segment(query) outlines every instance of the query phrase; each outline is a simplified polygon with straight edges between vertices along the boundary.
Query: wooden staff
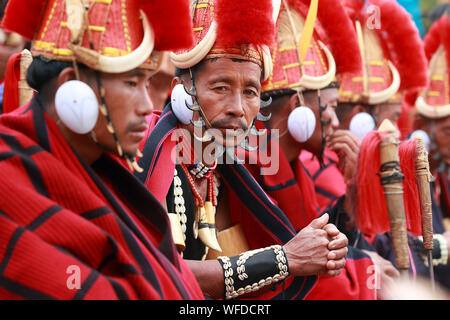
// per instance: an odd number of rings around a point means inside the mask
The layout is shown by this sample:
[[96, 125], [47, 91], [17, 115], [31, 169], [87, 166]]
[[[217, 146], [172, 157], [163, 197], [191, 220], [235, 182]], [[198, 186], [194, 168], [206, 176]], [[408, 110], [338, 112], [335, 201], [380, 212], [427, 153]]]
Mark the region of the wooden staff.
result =
[[378, 131], [387, 133], [382, 138], [380, 145], [379, 143], [380, 161], [381, 165], [380, 170], [380, 180], [384, 190], [393, 244], [397, 265], [403, 275], [407, 275], [410, 263], [407, 238], [407, 234], [403, 196], [403, 175], [400, 168], [398, 148], [399, 144], [397, 136], [396, 129], [389, 120], [385, 119], [380, 126]]
[[416, 183], [418, 188], [420, 204], [423, 241], [423, 247], [427, 251], [431, 285], [434, 292], [435, 289], [434, 272], [432, 259], [433, 241], [432, 207], [430, 188], [431, 174], [429, 170], [428, 153], [421, 138], [417, 136], [412, 137], [417, 141], [416, 152], [415, 173]]
[[23, 106], [29, 101], [30, 101], [33, 96], [33, 89], [29, 87], [26, 78], [26, 73], [29, 66], [32, 62], [32, 56], [29, 50], [25, 49], [21, 52], [20, 67], [20, 78], [18, 84], [18, 92], [19, 106]]

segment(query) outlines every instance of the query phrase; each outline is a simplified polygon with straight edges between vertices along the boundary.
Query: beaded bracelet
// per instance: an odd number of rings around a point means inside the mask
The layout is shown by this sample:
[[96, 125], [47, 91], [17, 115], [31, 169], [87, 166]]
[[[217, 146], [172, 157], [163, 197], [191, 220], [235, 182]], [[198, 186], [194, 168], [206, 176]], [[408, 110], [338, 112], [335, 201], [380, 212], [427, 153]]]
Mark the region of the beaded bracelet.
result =
[[[439, 234], [434, 234], [433, 237], [433, 245], [432, 256], [433, 266], [444, 265], [448, 264], [448, 245], [446, 239], [443, 235]], [[428, 260], [425, 255], [425, 251], [421, 252], [419, 252], [419, 255], [422, 259], [427, 267], [428, 267]], [[423, 240], [422, 236], [419, 236], [418, 239], [423, 242]]]
[[287, 260], [283, 248], [279, 245], [273, 245], [269, 247], [244, 252], [237, 256], [229, 257], [223, 256], [217, 257], [222, 266], [224, 272], [225, 298], [228, 299], [235, 298], [241, 295], [255, 291], [263, 287], [280, 281], [286, 278], [289, 274]]

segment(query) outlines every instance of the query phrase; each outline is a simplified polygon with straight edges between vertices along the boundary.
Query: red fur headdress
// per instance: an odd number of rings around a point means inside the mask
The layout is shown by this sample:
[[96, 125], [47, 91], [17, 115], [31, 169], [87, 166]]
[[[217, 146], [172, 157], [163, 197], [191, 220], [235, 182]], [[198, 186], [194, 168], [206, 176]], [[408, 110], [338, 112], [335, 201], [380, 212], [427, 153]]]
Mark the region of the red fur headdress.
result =
[[[84, 17], [85, 9], [80, 1], [50, 0], [9, 0], [2, 23], [3, 28], [20, 34], [26, 38], [33, 40], [32, 54], [41, 54], [51, 59], [67, 61], [72, 61], [73, 57], [92, 68], [102, 71], [114, 73], [128, 71], [139, 66], [154, 69], [159, 67], [160, 55], [154, 55], [149, 59], [152, 52], [185, 48], [191, 45], [193, 41], [191, 30], [192, 25], [189, 8], [189, 0], [123, 0], [113, 0], [97, 2], [89, 1], [88, 22]], [[130, 59], [109, 59], [113, 57], [122, 57], [129, 55]], [[101, 62], [108, 59], [108, 63]]]
[[[174, 50], [187, 47], [192, 45], [193, 39], [192, 35], [189, 31], [192, 27], [189, 8], [189, 0], [135, 0], [137, 6], [145, 12], [147, 16], [155, 34], [155, 50]], [[9, 0], [5, 11], [5, 15], [2, 21], [2, 27], [20, 34], [30, 40], [34, 39], [35, 34], [41, 25], [44, 12], [46, 5], [51, 1], [45, 0]]]
[[427, 57], [430, 61], [429, 66], [429, 74], [430, 78], [429, 85], [417, 99], [415, 105], [418, 112], [424, 116], [430, 118], [443, 118], [450, 115], [450, 74], [449, 70], [450, 64], [450, 16], [444, 15], [431, 26], [424, 40], [425, 46], [425, 52]]
[[317, 15], [314, 24], [314, 30], [302, 62], [299, 55], [301, 49], [297, 39], [303, 33], [307, 19], [308, 12], [314, 4], [311, 0], [286, 0], [278, 17], [277, 26], [277, 42], [272, 52], [274, 67], [273, 75], [263, 85], [264, 92], [287, 89], [324, 89], [335, 79], [336, 71], [340, 73], [349, 72], [356, 72], [361, 70], [361, 62], [357, 40], [352, 27], [351, 22], [340, 2], [331, 0], [319, 0], [317, 7]]
[[266, 45], [270, 47], [273, 45], [275, 27], [272, 16], [273, 10], [272, 1], [252, 0], [241, 1], [231, 0], [217, 0], [215, 10], [215, 19], [217, 23], [217, 36], [216, 45], [224, 47], [229, 46], [234, 46], [238, 44]]
[[264, 79], [269, 76], [272, 70], [270, 54], [270, 47], [273, 42], [274, 24], [273, 20], [274, 10], [271, 0], [248, 0], [244, 1], [232, 0], [198, 0], [193, 7], [193, 19], [194, 45], [187, 50], [181, 50], [171, 55], [172, 63], [179, 68], [190, 68], [197, 64], [204, 59], [226, 57], [241, 59], [256, 63], [264, 70]]
[[410, 15], [400, 4], [392, 0], [371, 0], [367, 1], [355, 0], [344, 0], [347, 12], [353, 21], [355, 33], [359, 31], [355, 27], [358, 22], [361, 26], [360, 45], [365, 47], [363, 60], [365, 61], [366, 68], [365, 73], [347, 75], [341, 82], [340, 101], [361, 102], [372, 104], [377, 104], [386, 102], [401, 103], [403, 92], [419, 91], [427, 85], [427, 75], [426, 60], [423, 48], [423, 44], [418, 31]]
[[[327, 38], [321, 40], [328, 44], [331, 48], [337, 67], [339, 73], [360, 71], [362, 62], [357, 39], [353, 31], [354, 29], [351, 21], [347, 15], [345, 9], [341, 3], [341, 1], [331, 0], [320, 0], [318, 14], [319, 28], [323, 28], [323, 35]], [[288, 0], [288, 4], [299, 11], [302, 10], [302, 6], [310, 4], [311, 0]]]

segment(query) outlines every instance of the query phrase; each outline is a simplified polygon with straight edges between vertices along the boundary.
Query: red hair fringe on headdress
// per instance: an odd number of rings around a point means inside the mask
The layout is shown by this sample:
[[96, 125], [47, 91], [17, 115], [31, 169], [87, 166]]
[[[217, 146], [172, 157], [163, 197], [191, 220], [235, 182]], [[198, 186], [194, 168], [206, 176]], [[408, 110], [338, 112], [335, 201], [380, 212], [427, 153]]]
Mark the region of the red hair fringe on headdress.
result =
[[[155, 36], [155, 50], [173, 50], [185, 48], [192, 46], [193, 42], [192, 27], [192, 20], [190, 13], [189, 0], [136, 0], [138, 7], [142, 9], [146, 14], [152, 26]], [[46, 6], [47, 0], [10, 0], [6, 6], [4, 18], [2, 22], [2, 27], [7, 30], [15, 32], [28, 39], [33, 39], [40, 26], [42, 15]]]
[[397, 1], [387, 0], [371, 0], [371, 3], [379, 7], [380, 11], [381, 27], [382, 31], [378, 32], [379, 36], [383, 38], [388, 47], [387, 56], [390, 56], [392, 61], [397, 68], [401, 76], [401, 84], [400, 89], [410, 90], [412, 89], [419, 90], [425, 88], [428, 82], [427, 69], [427, 60], [425, 56], [423, 42], [411, 16]]
[[[330, 46], [334, 58], [336, 62], [338, 73], [347, 73], [360, 72], [362, 64], [359, 47], [353, 25], [340, 1], [330, 0], [319, 0], [318, 18], [326, 33], [327, 37], [326, 43]], [[299, 11], [302, 5], [309, 5], [311, 1], [309, 0], [288, 0], [289, 5]]]
[[[357, 226], [361, 232], [371, 235], [378, 234], [390, 231], [390, 226], [386, 202], [383, 188], [381, 184], [379, 175], [380, 163], [379, 145], [382, 140], [382, 136], [384, 133], [376, 131], [370, 131], [364, 139], [361, 146], [358, 162], [357, 181], [357, 197], [355, 214]], [[405, 215], [407, 230], [416, 235], [421, 235], [421, 215], [417, 187], [415, 181], [415, 168], [416, 146], [415, 141], [410, 141], [401, 144], [399, 151], [400, 165], [402, 172], [405, 177], [403, 181], [403, 195], [405, 210]]]
[[421, 215], [419, 193], [415, 177], [416, 165], [416, 161], [417, 141], [414, 139], [409, 139], [402, 142], [399, 147], [399, 153], [400, 167], [404, 177], [403, 183], [404, 195], [405, 217], [408, 231], [418, 236], [422, 234], [421, 221]]
[[192, 18], [190, 12], [190, 0], [137, 0], [139, 6], [146, 14], [151, 24], [155, 34], [155, 50], [164, 51], [175, 50], [192, 47], [194, 41], [192, 31], [193, 25]]
[[217, 0], [215, 6], [215, 18], [217, 25], [217, 43], [221, 46], [234, 46], [238, 44], [268, 45], [270, 49], [274, 43], [275, 35], [275, 27], [272, 16], [273, 8], [271, 0], [247, 0], [243, 1], [233, 0]]
[[[442, 43], [444, 46], [446, 56], [447, 68], [450, 68], [450, 19], [449, 15], [445, 15], [431, 25], [424, 39], [424, 47], [426, 56], [429, 61]], [[450, 72], [449, 74], [449, 80], [450, 82]]]
[[22, 54], [20, 53], [15, 53], [9, 57], [6, 69], [5, 76], [3, 98], [3, 113], [7, 113], [13, 111], [19, 107], [19, 90], [18, 86], [20, 78], [20, 62]]
[[390, 230], [389, 222], [386, 204], [384, 200], [384, 192], [378, 174], [380, 166], [380, 160], [378, 146], [381, 141], [381, 133], [377, 131], [370, 131], [363, 140], [360, 149], [357, 170], [357, 197], [355, 215], [358, 228], [361, 232], [371, 235], [383, 233]]
[[38, 30], [41, 22], [42, 15], [44, 12], [47, 1], [45, 0], [10, 0], [6, 5], [4, 17], [1, 24], [2, 28], [8, 31], [13, 31], [28, 39], [33, 39], [35, 34]]

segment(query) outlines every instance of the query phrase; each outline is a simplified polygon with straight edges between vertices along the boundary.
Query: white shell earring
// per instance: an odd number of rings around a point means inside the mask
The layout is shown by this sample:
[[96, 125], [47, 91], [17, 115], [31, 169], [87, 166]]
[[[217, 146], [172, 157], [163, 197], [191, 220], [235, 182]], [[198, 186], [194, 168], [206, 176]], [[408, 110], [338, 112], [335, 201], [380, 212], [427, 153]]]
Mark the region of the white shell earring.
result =
[[316, 119], [314, 114], [312, 110], [305, 106], [300, 106], [292, 110], [288, 118], [288, 130], [291, 136], [298, 142], [306, 142], [312, 135], [315, 129], [316, 123]]
[[58, 89], [55, 96], [55, 106], [57, 115], [66, 126], [72, 131], [79, 134], [85, 134], [91, 131], [97, 122], [98, 116], [98, 102], [97, 97], [91, 87], [85, 83], [77, 80], [72, 80], [64, 83]]
[[375, 121], [371, 115], [365, 112], [361, 112], [352, 117], [349, 127], [350, 131], [362, 141], [369, 131], [375, 130], [376, 124], [375, 126]]
[[186, 125], [190, 124], [193, 117], [193, 110], [189, 109], [186, 104], [192, 105], [193, 101], [192, 97], [186, 92], [183, 84], [176, 84], [172, 90], [171, 97], [171, 101], [172, 109], [175, 115], [180, 122]]

